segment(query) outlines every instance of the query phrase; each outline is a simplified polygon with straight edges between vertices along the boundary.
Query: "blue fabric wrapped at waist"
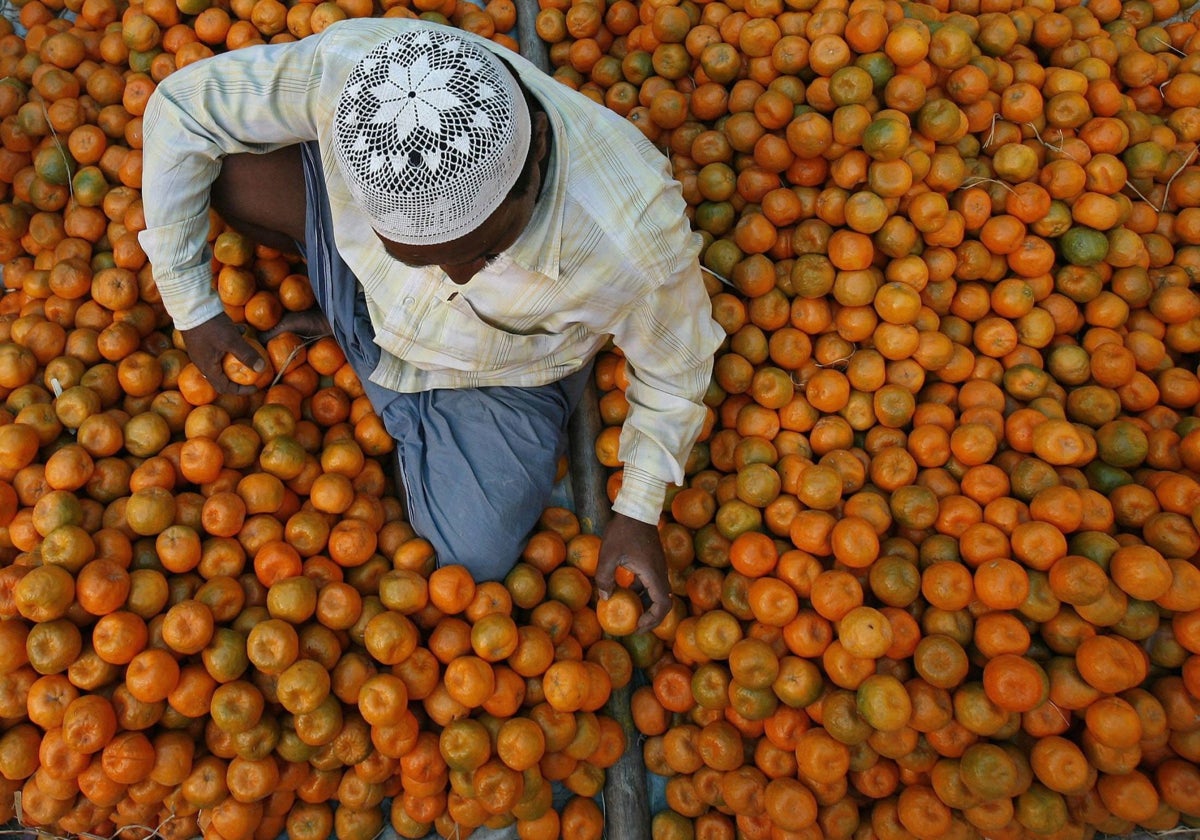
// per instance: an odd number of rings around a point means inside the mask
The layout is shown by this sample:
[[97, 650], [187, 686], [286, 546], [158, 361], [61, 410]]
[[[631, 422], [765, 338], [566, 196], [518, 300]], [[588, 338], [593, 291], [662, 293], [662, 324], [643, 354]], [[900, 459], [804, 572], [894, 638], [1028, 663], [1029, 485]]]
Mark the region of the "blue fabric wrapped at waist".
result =
[[390, 391], [369, 381], [380, 359], [363, 289], [335, 248], [319, 153], [314, 143], [303, 146], [307, 204], [306, 243], [301, 243], [316, 299], [373, 406], [397, 444], [398, 471], [406, 492], [409, 520], [418, 534], [432, 542], [441, 564], [458, 563], [469, 567], [477, 580], [501, 580], [512, 567], [552, 492], [559, 456], [565, 451], [567, 420], [581, 396], [591, 364], [560, 381], [533, 388], [501, 387], [435, 390], [412, 394]]

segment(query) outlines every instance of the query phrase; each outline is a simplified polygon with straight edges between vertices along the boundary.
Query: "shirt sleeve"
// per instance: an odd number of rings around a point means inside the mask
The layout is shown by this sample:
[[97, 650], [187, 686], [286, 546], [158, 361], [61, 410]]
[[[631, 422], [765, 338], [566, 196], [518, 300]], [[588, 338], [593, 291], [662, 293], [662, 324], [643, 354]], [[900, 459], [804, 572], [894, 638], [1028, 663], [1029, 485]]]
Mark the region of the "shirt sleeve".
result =
[[624, 464], [623, 482], [612, 510], [643, 522], [658, 523], [668, 483], [682, 484], [686, 461], [700, 433], [707, 411], [702, 399], [710, 383], [714, 354], [725, 334], [711, 316], [711, 304], [700, 273], [694, 238], [681, 211], [673, 228], [663, 231], [664, 241], [650, 243], [651, 248], [667, 247], [673, 241], [677, 259], [669, 267], [668, 278], [640, 299], [614, 329], [614, 342], [626, 357], [628, 384], [625, 394], [631, 406], [620, 435], [618, 455]]
[[250, 47], [202, 60], [166, 77], [157, 87], [144, 115], [143, 198], [147, 226], [138, 239], [150, 260], [163, 303], [179, 329], [191, 329], [223, 311], [212, 284], [207, 236], [209, 228], [209, 194], [225, 154], [262, 153], [317, 137], [319, 89], [322, 83], [321, 36], [286, 44]]

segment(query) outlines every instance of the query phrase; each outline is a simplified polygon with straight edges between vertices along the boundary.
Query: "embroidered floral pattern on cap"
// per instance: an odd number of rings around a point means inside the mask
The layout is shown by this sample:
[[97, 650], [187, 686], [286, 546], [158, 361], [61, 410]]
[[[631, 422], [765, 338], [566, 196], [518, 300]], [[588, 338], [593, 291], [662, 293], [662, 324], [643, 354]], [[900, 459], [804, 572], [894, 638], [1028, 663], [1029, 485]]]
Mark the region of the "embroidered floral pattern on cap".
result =
[[404, 244], [434, 244], [459, 238], [477, 228], [497, 208], [514, 184], [525, 163], [530, 141], [530, 119], [524, 97], [511, 73], [494, 54], [452, 33], [426, 30], [392, 37], [369, 52], [352, 71], [336, 108], [334, 137], [338, 163], [353, 193], [373, 220], [373, 226], [384, 236]]

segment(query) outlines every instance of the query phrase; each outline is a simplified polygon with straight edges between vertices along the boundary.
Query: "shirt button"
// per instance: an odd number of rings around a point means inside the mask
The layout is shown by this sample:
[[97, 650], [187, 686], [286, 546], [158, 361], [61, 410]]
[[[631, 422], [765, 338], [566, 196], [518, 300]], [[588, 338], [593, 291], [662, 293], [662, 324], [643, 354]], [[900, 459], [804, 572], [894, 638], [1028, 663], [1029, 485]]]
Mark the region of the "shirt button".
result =
[[414, 306], [415, 302], [415, 297], [409, 296], [404, 298], [402, 303], [404, 307], [410, 309]]

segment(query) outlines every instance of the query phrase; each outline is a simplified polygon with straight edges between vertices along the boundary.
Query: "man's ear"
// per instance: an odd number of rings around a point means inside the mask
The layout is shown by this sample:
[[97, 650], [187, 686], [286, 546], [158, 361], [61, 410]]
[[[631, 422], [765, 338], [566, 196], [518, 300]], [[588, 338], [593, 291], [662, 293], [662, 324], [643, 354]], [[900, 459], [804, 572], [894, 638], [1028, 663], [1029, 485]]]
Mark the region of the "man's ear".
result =
[[535, 159], [539, 164], [549, 152], [550, 125], [548, 116], [544, 112], [539, 110], [532, 115], [532, 135], [531, 139], [535, 152]]

